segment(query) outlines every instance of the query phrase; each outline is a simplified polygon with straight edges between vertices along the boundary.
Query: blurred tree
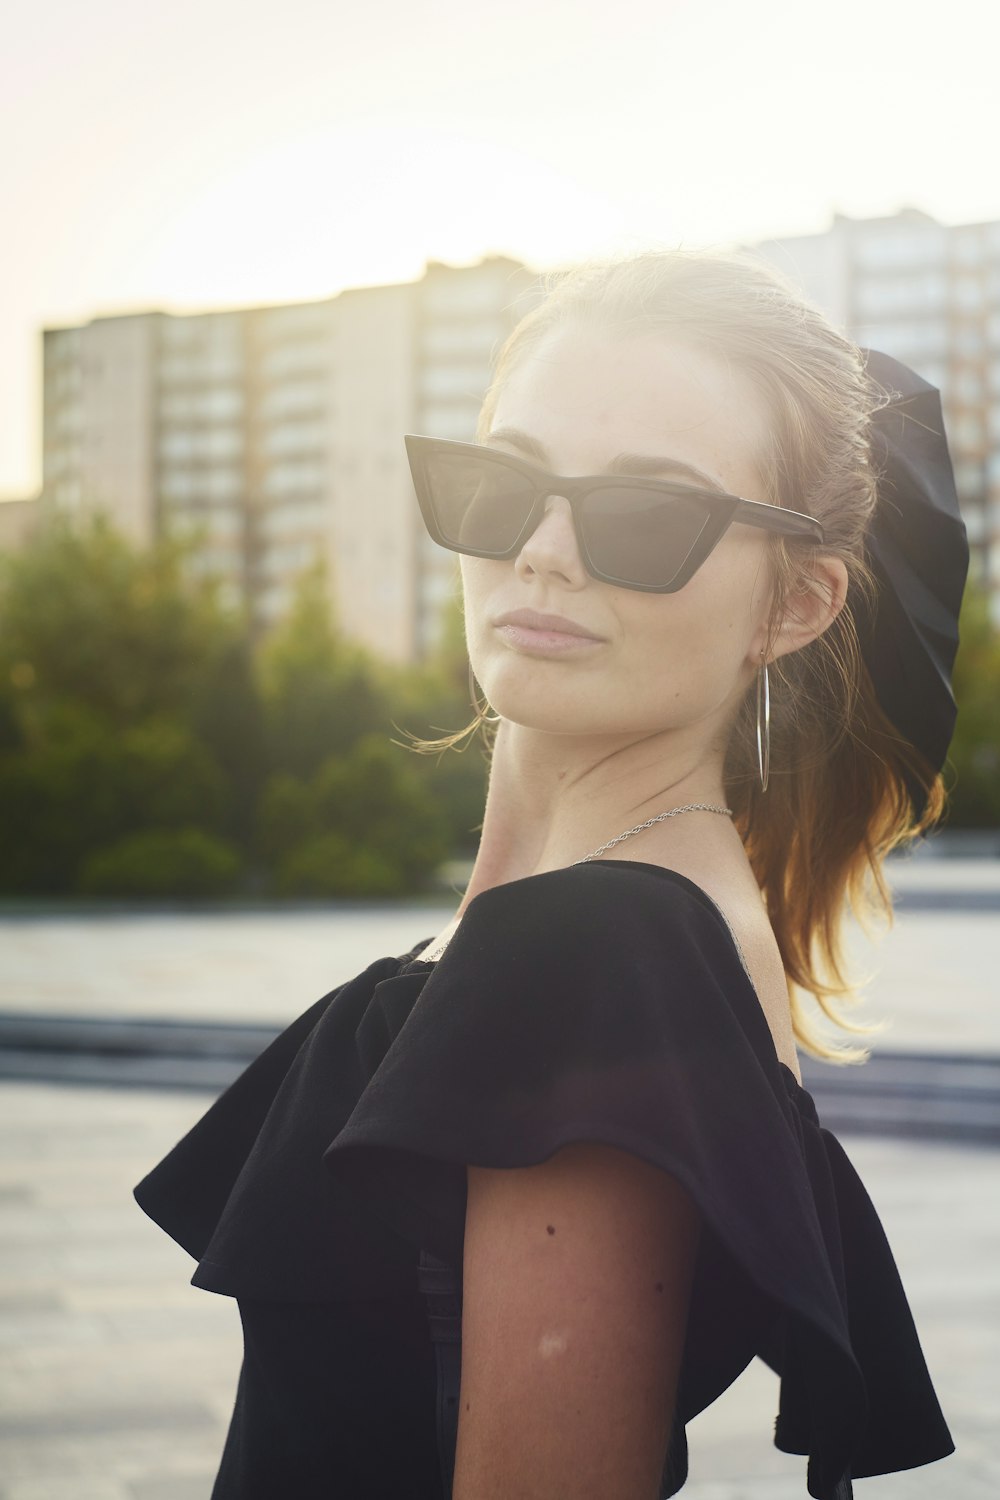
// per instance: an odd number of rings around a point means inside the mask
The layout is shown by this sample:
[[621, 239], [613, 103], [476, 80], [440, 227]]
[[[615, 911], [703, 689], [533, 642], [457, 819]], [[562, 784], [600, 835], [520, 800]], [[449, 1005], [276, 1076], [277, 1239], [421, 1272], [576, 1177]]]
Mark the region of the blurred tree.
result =
[[58, 516], [22, 551], [0, 559], [0, 890], [45, 894], [72, 891], [87, 855], [136, 831], [198, 824], [223, 831], [231, 821], [232, 799], [216, 759], [191, 723], [196, 706], [211, 699], [242, 627], [239, 619], [221, 610], [214, 585], [185, 574], [186, 545], [166, 541], [147, 552], [136, 551], [100, 512], [74, 525]]
[[208, 750], [183, 725], [164, 716], [151, 715], [136, 724], [117, 730], [88, 705], [66, 699], [48, 703], [33, 715], [26, 747], [0, 755], [0, 890], [60, 894], [76, 889], [79, 869], [90, 852], [138, 830], [170, 830], [196, 823], [213, 830], [225, 827], [228, 795], [225, 781]]
[[167, 711], [186, 717], [205, 677], [242, 627], [239, 620], [219, 606], [217, 583], [188, 577], [184, 567], [191, 543], [181, 540], [162, 540], [149, 550], [135, 550], [100, 511], [75, 524], [59, 516], [22, 552], [0, 558], [0, 676], [16, 688], [19, 713], [27, 716], [46, 703], [65, 697], [83, 702], [113, 725], [129, 724], [152, 712]]
[[959, 711], [955, 736], [948, 756], [952, 769], [948, 827], [1000, 827], [1000, 630], [991, 622], [988, 597], [982, 585], [970, 584], [964, 597], [960, 621], [960, 645], [954, 670], [954, 689]]
[[420, 780], [379, 733], [362, 739], [346, 756], [329, 757], [310, 780], [302, 780], [283, 773], [270, 778], [262, 794], [259, 811], [258, 846], [266, 852], [275, 870], [275, 889], [283, 894], [315, 894], [367, 896], [398, 894], [417, 888], [437, 867], [449, 852], [446, 818], [421, 785]]
[[304, 840], [314, 828], [312, 798], [306, 782], [286, 772], [276, 772], [268, 777], [261, 790], [256, 813], [255, 848], [267, 863], [273, 865], [286, 854], [290, 848]]
[[0, 676], [0, 754], [23, 747], [24, 738], [19, 717], [15, 705], [16, 689], [8, 676]]
[[275, 892], [280, 895], [346, 898], [368, 898], [400, 895], [406, 891], [399, 869], [392, 860], [369, 848], [353, 844], [336, 832], [312, 835], [295, 846], [280, 860], [275, 877]]
[[481, 732], [464, 739], [453, 749], [418, 751], [419, 741], [435, 741], [464, 729], [474, 718], [461, 596], [457, 591], [445, 608], [437, 651], [422, 665], [400, 673], [387, 691], [393, 706], [392, 720], [397, 733], [396, 743], [409, 751], [408, 758], [423, 787], [440, 805], [447, 820], [449, 848], [453, 854], [471, 857], [478, 846], [488, 775], [488, 754]]
[[116, 738], [116, 782], [122, 802], [123, 821], [130, 828], [176, 829], [193, 823], [219, 832], [227, 826], [231, 794], [227, 782], [210, 752], [188, 726], [161, 715], [152, 715], [122, 731]]
[[256, 804], [267, 772], [267, 753], [265, 714], [256, 678], [252, 647], [247, 635], [225, 641], [209, 662], [195, 694], [192, 712], [192, 730], [211, 754], [225, 781], [227, 792], [219, 831], [247, 850], [252, 850]]
[[95, 850], [84, 860], [78, 882], [79, 893], [89, 895], [157, 898], [216, 896], [232, 892], [242, 863], [238, 851], [229, 844], [193, 826], [175, 829], [153, 829], [131, 834], [108, 848]]
[[101, 715], [85, 704], [67, 701], [51, 703], [34, 715], [25, 747], [0, 755], [0, 890], [12, 894], [65, 894], [73, 889], [81, 859], [94, 844], [123, 833], [122, 804], [116, 786], [116, 768], [120, 763], [114, 739]]
[[334, 627], [324, 566], [321, 561], [301, 576], [290, 614], [259, 644], [257, 665], [259, 686], [263, 700], [268, 769], [283, 769], [299, 777], [311, 776], [329, 756], [348, 751], [364, 734], [378, 729], [390, 733], [389, 711], [378, 669], [362, 649], [345, 640]]

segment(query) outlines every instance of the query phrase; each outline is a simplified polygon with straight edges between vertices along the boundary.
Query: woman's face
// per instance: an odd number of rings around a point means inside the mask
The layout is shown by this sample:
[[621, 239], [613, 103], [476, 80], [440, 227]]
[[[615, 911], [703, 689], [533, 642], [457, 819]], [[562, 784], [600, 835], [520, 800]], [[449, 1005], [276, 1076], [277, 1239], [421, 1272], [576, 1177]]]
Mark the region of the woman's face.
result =
[[[771, 587], [766, 533], [743, 525], [732, 526], [694, 577], [675, 594], [647, 594], [597, 581], [583, 569], [567, 500], [552, 494], [542, 521], [512, 562], [461, 557], [467, 640], [474, 673], [493, 708], [507, 720], [548, 732], [578, 735], [639, 735], [702, 724], [708, 733], [721, 728], [750, 681], [765, 642]], [[745, 498], [768, 500], [754, 457], [764, 451], [768, 416], [747, 381], [714, 356], [658, 334], [633, 337], [569, 326], [555, 331], [513, 370], [498, 400], [486, 442], [565, 476], [608, 474], [620, 454], [661, 457], [655, 476], [714, 486]], [[588, 632], [588, 639], [500, 623], [505, 615], [525, 609], [562, 617]]]

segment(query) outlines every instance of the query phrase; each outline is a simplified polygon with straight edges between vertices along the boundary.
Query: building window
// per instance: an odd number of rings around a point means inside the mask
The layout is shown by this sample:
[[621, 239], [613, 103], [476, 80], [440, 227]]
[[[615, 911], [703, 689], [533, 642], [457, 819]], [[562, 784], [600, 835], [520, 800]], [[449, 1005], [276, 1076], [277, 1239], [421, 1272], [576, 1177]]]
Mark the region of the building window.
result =
[[267, 351], [261, 358], [261, 371], [266, 379], [279, 380], [304, 374], [313, 375], [325, 373], [330, 363], [330, 349], [327, 341], [309, 340], [311, 341], [281, 344]]
[[327, 402], [327, 388], [325, 382], [314, 379], [304, 380], [291, 380], [271, 388], [262, 398], [261, 409], [266, 416], [300, 415], [322, 411]]
[[978, 277], [968, 276], [960, 276], [955, 280], [954, 295], [955, 305], [963, 313], [975, 313], [981, 310], [984, 298], [984, 289], [982, 281]]
[[272, 465], [264, 477], [262, 487], [264, 493], [271, 496], [282, 496], [321, 488], [325, 478], [324, 468], [321, 463], [308, 459], [295, 460], [287, 459]]
[[985, 347], [984, 329], [980, 322], [971, 322], [959, 326], [955, 331], [954, 346], [958, 354], [967, 358], [973, 358], [982, 354]]
[[243, 450], [243, 435], [241, 430], [237, 428], [218, 427], [209, 429], [202, 434], [199, 446], [200, 453], [209, 459], [232, 458], [240, 456]]
[[480, 364], [489, 358], [497, 340], [503, 337], [505, 330], [496, 319], [467, 322], [431, 324], [424, 329], [421, 341], [422, 352], [429, 358], [457, 357]]
[[469, 364], [451, 364], [425, 367], [420, 378], [420, 395], [430, 399], [456, 396], [480, 402], [489, 383], [490, 373], [480, 362]]
[[427, 316], [445, 319], [466, 318], [495, 312], [512, 299], [513, 288], [499, 286], [494, 275], [484, 276], [457, 270], [448, 275], [429, 273], [422, 287], [422, 305]]
[[284, 422], [266, 427], [262, 437], [262, 447], [268, 454], [281, 455], [316, 451], [325, 448], [327, 434], [326, 424], [314, 419], [291, 419]]
[[230, 468], [209, 469], [201, 478], [201, 490], [209, 499], [232, 499], [241, 494], [243, 487], [242, 475], [238, 470]]
[[959, 410], [955, 415], [953, 428], [956, 447], [966, 453], [974, 453], [980, 451], [984, 444], [984, 425], [981, 416], [977, 413]]
[[468, 442], [474, 441], [479, 406], [478, 402], [455, 403], [429, 402], [423, 406], [419, 430], [433, 436]]
[[288, 500], [271, 506], [261, 518], [261, 533], [266, 538], [281, 538], [297, 532], [318, 533], [326, 529], [327, 509], [323, 500], [312, 499]]
[[853, 247], [857, 265], [866, 268], [888, 270], [940, 265], [947, 259], [948, 232], [942, 225], [922, 224], [898, 224], [882, 229], [865, 228], [856, 234]]
[[958, 403], [966, 405], [978, 405], [983, 399], [983, 384], [979, 375], [976, 371], [968, 369], [960, 369], [954, 379], [952, 387], [953, 399]]

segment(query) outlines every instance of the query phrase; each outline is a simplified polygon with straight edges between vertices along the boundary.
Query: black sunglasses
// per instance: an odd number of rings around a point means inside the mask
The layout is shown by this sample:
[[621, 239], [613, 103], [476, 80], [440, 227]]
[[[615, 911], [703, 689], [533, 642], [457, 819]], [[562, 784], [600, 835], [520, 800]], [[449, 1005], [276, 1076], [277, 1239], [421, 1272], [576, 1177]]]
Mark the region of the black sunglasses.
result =
[[427, 530], [435, 542], [457, 553], [499, 560], [514, 558], [544, 517], [546, 499], [556, 493], [569, 501], [583, 565], [592, 577], [623, 588], [666, 594], [681, 589], [708, 557], [730, 525], [737, 522], [816, 544], [824, 541], [823, 527], [813, 518], [781, 507], [674, 481], [609, 476], [568, 477], [554, 475], [520, 459], [481, 445], [409, 434], [404, 439], [416, 494]]

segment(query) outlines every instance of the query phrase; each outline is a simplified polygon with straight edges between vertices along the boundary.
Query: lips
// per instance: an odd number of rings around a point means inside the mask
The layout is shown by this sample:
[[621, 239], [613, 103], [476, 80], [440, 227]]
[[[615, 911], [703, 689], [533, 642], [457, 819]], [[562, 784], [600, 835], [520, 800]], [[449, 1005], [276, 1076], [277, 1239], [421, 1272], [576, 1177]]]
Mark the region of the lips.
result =
[[576, 622], [561, 616], [543, 613], [529, 609], [521, 609], [506, 613], [494, 621], [495, 626], [511, 626], [547, 634], [572, 636], [587, 640], [599, 641], [605, 639]]

